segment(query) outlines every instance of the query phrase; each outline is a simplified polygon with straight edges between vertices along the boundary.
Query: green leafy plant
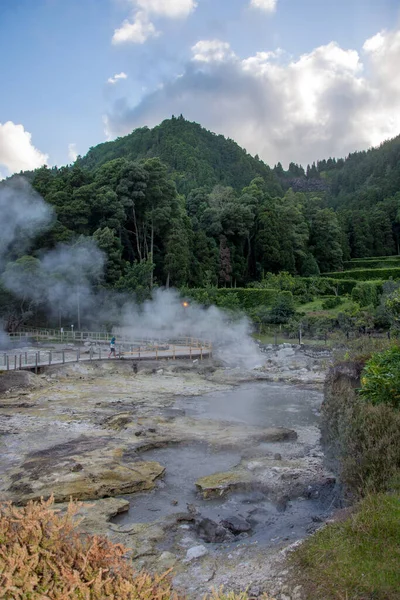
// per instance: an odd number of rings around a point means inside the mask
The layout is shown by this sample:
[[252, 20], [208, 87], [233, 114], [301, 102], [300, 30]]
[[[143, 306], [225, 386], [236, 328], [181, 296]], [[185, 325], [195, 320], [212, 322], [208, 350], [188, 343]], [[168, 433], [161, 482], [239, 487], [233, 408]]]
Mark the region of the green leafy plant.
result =
[[360, 394], [363, 398], [376, 405], [385, 403], [390, 405], [395, 408], [400, 408], [400, 347], [395, 346], [382, 353], [374, 354], [366, 364], [361, 379], [362, 386], [360, 390]]

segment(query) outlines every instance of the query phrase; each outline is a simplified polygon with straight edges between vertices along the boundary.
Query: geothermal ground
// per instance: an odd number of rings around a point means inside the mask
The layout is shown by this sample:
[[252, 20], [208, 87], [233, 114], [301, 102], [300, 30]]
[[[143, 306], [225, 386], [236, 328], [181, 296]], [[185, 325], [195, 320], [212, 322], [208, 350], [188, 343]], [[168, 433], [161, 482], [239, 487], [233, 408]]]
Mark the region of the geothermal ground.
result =
[[191, 598], [201, 598], [205, 592], [222, 584], [233, 590], [249, 589], [254, 597], [266, 591], [284, 600], [301, 598], [301, 589], [290, 583], [290, 571], [285, 558], [291, 547], [328, 520], [336, 500], [335, 478], [325, 470], [319, 441], [318, 414], [323, 394], [313, 385], [298, 386], [268, 381], [281, 379], [313, 384], [322, 382], [326, 359], [307, 358], [288, 347], [265, 355], [265, 367], [250, 373], [219, 367], [213, 362], [140, 363], [134, 371], [132, 363], [115, 361], [48, 368], [41, 376], [25, 372], [0, 374], [0, 417], [1, 471], [0, 498], [20, 503], [52, 494], [62, 510], [71, 496], [83, 501], [81, 527], [92, 533], [105, 534], [131, 548], [134, 565], [159, 572], [172, 568], [173, 583]]

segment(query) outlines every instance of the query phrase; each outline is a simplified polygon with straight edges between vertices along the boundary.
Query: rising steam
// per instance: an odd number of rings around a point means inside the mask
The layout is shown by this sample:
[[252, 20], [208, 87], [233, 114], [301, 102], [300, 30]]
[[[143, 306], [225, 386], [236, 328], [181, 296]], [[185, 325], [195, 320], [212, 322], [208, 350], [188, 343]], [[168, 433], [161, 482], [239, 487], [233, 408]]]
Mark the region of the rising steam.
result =
[[113, 325], [131, 333], [133, 339], [174, 339], [189, 336], [211, 341], [214, 347], [214, 352], [230, 365], [252, 368], [260, 363], [259, 351], [250, 336], [250, 328], [247, 319], [236, 319], [215, 307], [204, 308], [194, 304], [184, 307], [178, 292], [171, 290], [155, 290], [153, 299], [139, 306], [121, 294], [104, 290], [101, 286], [105, 257], [92, 238], [81, 237], [68, 244], [61, 244], [51, 250], [39, 253], [38, 257], [15, 263], [16, 259], [26, 252], [36, 236], [50, 226], [54, 218], [53, 211], [35, 191], [23, 179], [0, 186], [0, 215], [2, 230], [0, 241], [0, 255], [1, 285], [18, 298], [33, 301], [60, 326], [67, 318], [79, 329], [103, 330]]

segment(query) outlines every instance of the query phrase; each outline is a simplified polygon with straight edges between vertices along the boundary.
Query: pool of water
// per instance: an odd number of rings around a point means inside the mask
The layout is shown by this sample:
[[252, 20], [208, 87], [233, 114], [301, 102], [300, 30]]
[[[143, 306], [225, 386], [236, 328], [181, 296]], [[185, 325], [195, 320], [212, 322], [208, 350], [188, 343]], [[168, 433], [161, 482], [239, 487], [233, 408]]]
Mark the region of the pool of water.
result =
[[288, 427], [300, 432], [298, 441], [258, 444], [251, 448], [218, 451], [215, 447], [204, 444], [178, 445], [156, 449], [142, 453], [143, 459], [157, 461], [167, 468], [164, 477], [157, 482], [153, 491], [125, 496], [130, 502], [130, 509], [113, 520], [119, 524], [156, 521], [174, 513], [187, 512], [188, 507], [197, 509], [197, 514], [217, 522], [232, 516], [240, 516], [251, 522], [252, 530], [247, 539], [269, 545], [285, 539], [290, 540], [302, 537], [328, 515], [334, 501], [334, 489], [328, 489], [321, 494], [319, 490], [310, 490], [308, 497], [287, 501], [283, 509], [258, 490], [231, 494], [226, 497], [206, 500], [198, 493], [195, 484], [197, 479], [217, 472], [226, 471], [238, 464], [243, 456], [267, 456], [278, 452], [290, 457], [307, 456], [310, 452], [318, 450], [318, 415], [322, 397], [321, 392], [277, 384], [260, 382], [238, 386], [230, 390], [201, 396], [177, 398], [170, 410], [172, 416], [185, 414], [194, 418], [209, 419], [262, 427]]
[[174, 407], [185, 410], [186, 414], [195, 417], [222, 420], [254, 426], [271, 427], [275, 426], [293, 428], [304, 426], [316, 425], [318, 421], [318, 413], [323, 397], [321, 392], [287, 385], [264, 382], [258, 382], [249, 384], [241, 385], [230, 390], [194, 397], [179, 398]]

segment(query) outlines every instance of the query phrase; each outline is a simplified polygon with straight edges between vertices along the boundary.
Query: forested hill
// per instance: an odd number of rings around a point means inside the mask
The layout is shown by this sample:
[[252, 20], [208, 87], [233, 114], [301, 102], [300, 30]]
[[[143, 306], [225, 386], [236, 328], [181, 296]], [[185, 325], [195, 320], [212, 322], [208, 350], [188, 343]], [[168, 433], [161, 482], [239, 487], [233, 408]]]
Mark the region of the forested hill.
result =
[[216, 185], [230, 186], [239, 191], [257, 177], [262, 177], [267, 184], [269, 192], [273, 195], [281, 195], [282, 191], [277, 178], [271, 169], [257, 157], [254, 158], [232, 140], [208, 131], [196, 123], [187, 121], [182, 116], [164, 121], [152, 129], [145, 127], [135, 130], [130, 134], [114, 141], [103, 143], [91, 148], [85, 157], [79, 159], [77, 165], [91, 169], [96, 168], [111, 160], [122, 157], [134, 161], [156, 157], [166, 164], [176, 184], [178, 192], [185, 194], [196, 188], [205, 187], [210, 191]]
[[[141, 128], [122, 138], [99, 145], [68, 167], [41, 168], [25, 175], [33, 187], [52, 208], [54, 216], [52, 226], [35, 240], [29, 251], [36, 262], [24, 262], [26, 246], [9, 248], [3, 262], [7, 269], [20, 269], [33, 264], [38, 268], [43, 252], [67, 244], [77, 244], [81, 238], [93, 240], [106, 256], [106, 268], [102, 285], [128, 291], [148, 288], [151, 284], [199, 287], [209, 285], [244, 286], [261, 279], [265, 273], [283, 271], [308, 276], [342, 269], [343, 261], [355, 258], [392, 255], [400, 252], [400, 137], [372, 150], [355, 153], [344, 159], [321, 160], [305, 169], [292, 162], [286, 172], [279, 163], [272, 170], [256, 157], [252, 157], [234, 142], [179, 117], [165, 121], [153, 129]], [[18, 184], [18, 178], [0, 182], [0, 189]]]
[[400, 191], [400, 135], [383, 143], [378, 147], [352, 153], [345, 158], [332, 158], [319, 160], [306, 168], [294, 163], [290, 163], [288, 170], [284, 171], [280, 163], [273, 168], [284, 190], [292, 187], [295, 191], [307, 192], [320, 191], [326, 192], [328, 204], [336, 209], [368, 209]]

